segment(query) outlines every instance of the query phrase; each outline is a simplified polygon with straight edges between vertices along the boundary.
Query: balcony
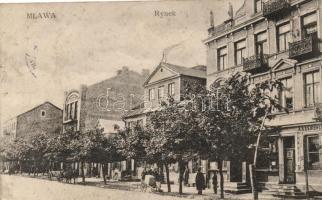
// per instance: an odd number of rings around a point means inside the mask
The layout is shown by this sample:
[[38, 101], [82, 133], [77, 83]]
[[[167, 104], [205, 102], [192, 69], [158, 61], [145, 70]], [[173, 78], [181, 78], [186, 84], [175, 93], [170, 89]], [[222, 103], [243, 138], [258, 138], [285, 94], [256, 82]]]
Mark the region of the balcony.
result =
[[246, 72], [254, 73], [258, 72], [262, 72], [266, 70], [267, 68], [268, 55], [255, 55], [248, 58], [243, 59], [243, 70]]
[[287, 0], [270, 0], [268, 1], [263, 3], [263, 16], [267, 18], [274, 18], [283, 15], [288, 14], [286, 13], [290, 12], [290, 5]]
[[305, 38], [299, 41], [294, 42], [289, 44], [289, 57], [292, 58], [298, 58], [313, 52], [313, 41], [312, 37], [307, 37], [309, 38]]

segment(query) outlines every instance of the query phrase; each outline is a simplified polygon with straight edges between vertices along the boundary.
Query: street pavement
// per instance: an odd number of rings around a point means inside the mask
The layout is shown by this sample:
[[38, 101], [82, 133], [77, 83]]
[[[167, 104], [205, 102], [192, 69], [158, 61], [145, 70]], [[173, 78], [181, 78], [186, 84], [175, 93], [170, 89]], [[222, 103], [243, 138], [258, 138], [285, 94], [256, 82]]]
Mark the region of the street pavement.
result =
[[0, 179], [1, 183], [0, 188], [0, 200], [66, 200], [89, 200], [93, 199], [98, 200], [154, 200], [182, 200], [186, 198], [183, 198], [163, 195], [145, 192], [118, 190], [89, 186], [69, 184], [60, 182], [28, 177], [14, 176], [4, 175], [0, 175]]
[[[87, 183], [86, 185], [76, 184], [70, 184], [38, 178], [34, 178], [26, 176], [18, 176], [0, 175], [0, 200], [76, 200], [89, 200], [93, 199], [98, 200], [170, 200], [182, 200], [191, 199], [202, 200], [219, 199], [217, 195], [216, 197], [209, 188], [205, 190], [205, 194], [201, 196], [195, 194], [197, 193], [194, 187], [184, 187], [183, 190], [185, 194], [179, 197], [178, 192], [178, 185], [171, 185], [172, 193], [163, 192], [163, 193], [140, 192], [136, 185], [139, 183], [121, 182], [116, 183], [110, 182], [106, 185], [103, 184], [101, 179], [93, 179], [95, 178], [86, 179]], [[251, 199], [250, 194], [244, 195], [232, 195], [226, 194], [226, 199]], [[166, 191], [166, 185], [162, 185], [162, 189]], [[119, 187], [121, 185], [124, 187]]]

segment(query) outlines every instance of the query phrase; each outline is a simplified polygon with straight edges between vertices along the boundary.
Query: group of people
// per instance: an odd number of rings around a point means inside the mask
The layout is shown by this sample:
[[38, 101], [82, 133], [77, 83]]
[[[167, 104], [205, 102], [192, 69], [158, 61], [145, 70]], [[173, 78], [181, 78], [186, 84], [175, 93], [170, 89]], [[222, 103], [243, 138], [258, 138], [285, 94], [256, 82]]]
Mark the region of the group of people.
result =
[[152, 169], [150, 168], [147, 170], [145, 167], [141, 174], [141, 180], [145, 180], [145, 176], [147, 175], [151, 175], [154, 176], [154, 177], [157, 183], [158, 182], [162, 182], [163, 180], [161, 179], [163, 179], [162, 175], [158, 172], [157, 168]]
[[[202, 189], [203, 191], [206, 187], [206, 183], [205, 178], [202, 172], [201, 173], [201, 168], [199, 168], [197, 173], [196, 176], [195, 181], [197, 190], [199, 195], [203, 194], [202, 193]], [[217, 173], [215, 170], [214, 173], [212, 177], [212, 183], [213, 189], [215, 194], [217, 194], [218, 182], [217, 177]]]
[[[195, 184], [199, 195], [201, 195], [203, 190], [205, 190], [206, 186], [206, 181], [204, 175], [201, 171], [201, 168], [198, 168], [197, 173], [195, 179]], [[155, 167], [152, 171], [151, 167], [150, 169], [144, 169], [141, 174], [141, 180], [144, 181], [146, 175], [150, 175], [154, 176], [156, 182], [161, 183], [163, 180], [163, 176], [159, 173], [157, 169]], [[215, 171], [212, 177], [212, 183], [213, 189], [215, 194], [217, 194], [218, 183], [217, 178], [217, 172]], [[185, 185], [187, 185], [189, 180], [189, 170], [186, 166], [184, 173], [183, 174], [183, 181]]]

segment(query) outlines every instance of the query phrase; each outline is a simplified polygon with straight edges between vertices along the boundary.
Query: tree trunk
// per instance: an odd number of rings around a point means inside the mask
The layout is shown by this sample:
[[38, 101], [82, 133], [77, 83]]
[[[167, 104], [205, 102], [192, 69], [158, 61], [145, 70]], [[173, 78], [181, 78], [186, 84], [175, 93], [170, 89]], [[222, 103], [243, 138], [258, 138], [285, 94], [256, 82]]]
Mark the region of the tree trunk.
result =
[[220, 196], [223, 200], [224, 196], [224, 181], [222, 167], [222, 162], [224, 161], [220, 160], [219, 159], [218, 164], [220, 179]]
[[102, 164], [102, 173], [105, 186], [107, 182], [106, 179], [106, 164]]
[[171, 192], [170, 178], [169, 173], [169, 167], [167, 163], [163, 164], [165, 165], [166, 173], [167, 184], [168, 192]]
[[183, 193], [183, 186], [182, 184], [183, 180], [182, 173], [183, 163], [181, 159], [178, 161], [178, 166], [179, 170], [178, 168], [179, 174], [179, 194], [182, 195]]
[[258, 194], [257, 187], [256, 174], [257, 158], [259, 146], [261, 136], [263, 128], [264, 128], [265, 121], [267, 117], [269, 111], [266, 109], [264, 117], [259, 130], [260, 131], [257, 137], [256, 145], [254, 154], [254, 158], [253, 165], [250, 165], [250, 175], [252, 190], [253, 196], [253, 200], [258, 200]]
[[250, 176], [251, 185], [253, 198], [254, 200], [258, 200], [258, 194], [256, 180], [256, 169], [254, 165], [250, 164], [249, 166]]
[[82, 181], [84, 185], [85, 183], [85, 179], [84, 166], [84, 162], [81, 162], [81, 171]]

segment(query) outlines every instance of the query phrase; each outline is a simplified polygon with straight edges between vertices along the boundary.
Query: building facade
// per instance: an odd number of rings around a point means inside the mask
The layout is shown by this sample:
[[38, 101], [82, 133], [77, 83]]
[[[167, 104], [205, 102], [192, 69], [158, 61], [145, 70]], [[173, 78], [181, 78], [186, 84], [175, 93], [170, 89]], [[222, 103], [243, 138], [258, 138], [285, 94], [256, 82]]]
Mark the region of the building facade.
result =
[[[124, 121], [121, 119], [125, 112], [129, 111], [132, 106], [141, 102], [144, 95], [144, 91], [142, 86], [149, 73], [149, 70], [142, 70], [141, 74], [128, 69], [128, 67], [122, 67], [122, 69], [118, 70], [116, 76], [91, 85], [81, 85], [79, 89], [71, 90], [65, 93], [65, 97], [63, 117], [63, 132], [74, 131], [80, 131], [81, 133], [98, 128], [104, 128], [104, 134], [115, 134], [119, 128], [124, 128]], [[119, 180], [124, 171], [129, 171], [132, 167], [131, 162], [124, 161], [108, 164], [108, 176], [113, 179]], [[85, 168], [85, 174], [90, 175], [92, 170], [96, 164], [94, 163], [86, 163]], [[97, 169], [101, 168], [99, 164]]]
[[49, 134], [59, 134], [62, 130], [62, 110], [53, 104], [49, 102], [45, 102], [13, 118], [8, 120], [4, 123], [3, 132], [3, 136], [12, 138], [21, 137], [27, 137], [36, 134], [42, 134], [40, 133]]
[[214, 26], [212, 18], [208, 32], [208, 38], [203, 41], [207, 47], [207, 86], [209, 87], [212, 83], [219, 82], [231, 75], [238, 72], [243, 72], [252, 74], [251, 82], [255, 84], [269, 79], [280, 80], [283, 84], [283, 91], [270, 93], [279, 99], [280, 104], [289, 110], [289, 113], [283, 112], [274, 112], [275, 118], [267, 123], [267, 125], [280, 126], [281, 130], [273, 141], [267, 143], [263, 148], [269, 156], [262, 159], [259, 171], [259, 181], [266, 182], [295, 184], [301, 188], [305, 185], [305, 175], [307, 171], [310, 190], [322, 191], [322, 125], [319, 121], [322, 98], [322, 61], [321, 52], [322, 46], [321, 42], [322, 26], [322, 0], [245, 0], [241, 8], [220, 25]]
[[82, 85], [79, 89], [66, 92], [65, 93], [64, 111], [63, 116], [64, 131], [71, 130], [84, 132], [95, 128], [96, 127], [100, 127], [104, 128], [104, 132], [109, 133], [115, 132], [114, 125], [124, 127], [124, 124], [122, 120], [122, 115], [127, 111], [135, 104], [140, 101], [143, 95], [143, 83], [149, 72], [143, 69], [142, 74], [129, 70], [128, 67], [123, 67], [122, 69], [117, 71], [117, 75], [113, 77], [97, 83], [88, 86]]
[[[125, 114], [123, 118], [124, 118], [127, 127], [131, 128], [137, 126], [135, 125], [143, 126], [147, 124], [149, 119], [149, 113], [154, 111], [159, 108], [162, 101], [166, 101], [168, 97], [172, 97], [176, 101], [181, 101], [185, 91], [190, 84], [197, 84], [201, 86], [206, 86], [206, 66], [196, 66], [190, 68], [171, 64], [162, 62], [158, 65], [144, 83], [144, 101], [135, 108]], [[178, 168], [177, 164], [170, 166], [171, 181], [177, 182], [178, 178]], [[137, 163], [135, 168], [132, 169], [136, 171], [132, 174], [134, 174], [139, 178], [140, 173], [143, 169], [143, 163]], [[201, 164], [191, 161], [188, 165], [190, 172], [196, 172], [197, 168]], [[191, 175], [191, 179], [194, 179], [195, 176]], [[204, 169], [206, 170], [206, 165]]]

